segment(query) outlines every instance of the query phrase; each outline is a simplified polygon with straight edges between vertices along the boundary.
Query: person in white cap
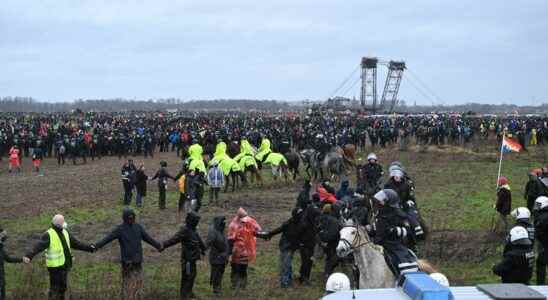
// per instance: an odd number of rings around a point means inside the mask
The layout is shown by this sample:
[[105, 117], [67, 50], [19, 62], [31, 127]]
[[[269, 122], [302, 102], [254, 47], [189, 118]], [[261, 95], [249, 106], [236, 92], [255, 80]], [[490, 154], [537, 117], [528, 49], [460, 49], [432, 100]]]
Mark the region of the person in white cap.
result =
[[50, 288], [48, 294], [48, 300], [61, 300], [65, 299], [65, 293], [67, 289], [68, 278], [68, 274], [73, 265], [73, 258], [71, 249], [74, 249], [89, 252], [93, 252], [96, 250], [95, 246], [78, 241], [73, 235], [69, 234], [65, 220], [63, 215], [58, 214], [53, 217], [51, 227], [42, 237], [32, 250], [25, 256], [24, 260], [30, 260], [39, 253], [46, 250], [46, 265], [48, 270], [50, 281]]
[[365, 185], [364, 189], [367, 194], [372, 195], [380, 189], [380, 183], [384, 174], [382, 167], [378, 162], [378, 159], [375, 153], [370, 153], [367, 157], [368, 162], [363, 168], [363, 175], [365, 179]]

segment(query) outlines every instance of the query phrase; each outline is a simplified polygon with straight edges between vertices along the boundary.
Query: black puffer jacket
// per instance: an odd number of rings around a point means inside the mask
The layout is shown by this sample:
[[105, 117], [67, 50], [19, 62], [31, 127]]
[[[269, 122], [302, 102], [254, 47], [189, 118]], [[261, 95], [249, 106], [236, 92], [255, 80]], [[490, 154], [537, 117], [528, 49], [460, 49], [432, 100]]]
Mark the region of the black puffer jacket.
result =
[[548, 264], [548, 209], [544, 209], [537, 212], [534, 219], [535, 233], [536, 238], [542, 247], [542, 251], [539, 252], [539, 259], [544, 262]]
[[414, 206], [416, 206], [415, 201], [414, 194], [411, 187], [406, 181], [402, 180], [401, 182], [396, 182], [393, 178], [389, 178], [391, 179], [385, 184], [384, 189], [390, 189], [394, 190], [398, 194], [402, 208], [405, 210], [409, 209], [408, 201], [412, 201], [414, 204]]
[[338, 221], [335, 217], [328, 213], [323, 213], [319, 218], [318, 234], [321, 241], [328, 244], [333, 245], [339, 242], [340, 237], [340, 233], [341, 227]]
[[384, 207], [379, 210], [379, 212], [375, 222], [374, 231], [372, 234], [374, 236], [373, 241], [377, 244], [381, 245], [386, 248], [397, 247], [404, 243], [405, 239], [412, 233], [411, 229], [406, 218], [406, 214], [400, 209], [396, 209], [389, 207]]
[[229, 252], [229, 246], [228, 241], [224, 233], [226, 225], [224, 216], [218, 216], [213, 219], [211, 227], [210, 227], [206, 241], [206, 245], [209, 250], [209, 261], [211, 265], [223, 265], [228, 262]]
[[144, 241], [155, 248], [160, 250], [161, 246], [160, 243], [153, 239], [140, 224], [136, 223], [135, 222], [136, 215], [132, 209], [126, 208], [123, 212], [123, 223], [117, 226], [102, 240], [96, 243], [97, 249], [101, 248], [114, 240], [118, 240], [120, 248], [121, 259], [122, 263], [133, 263], [135, 264], [142, 263], [143, 259], [142, 241]]
[[199, 260], [201, 255], [206, 251], [206, 247], [196, 230], [198, 224], [200, 220], [200, 216], [193, 212], [189, 212], [186, 217], [185, 224], [174, 236], [167, 240], [163, 244], [164, 248], [167, 248], [179, 243], [182, 243], [181, 261], [194, 261]]
[[270, 237], [274, 236], [281, 233], [282, 235], [279, 241], [279, 248], [281, 251], [288, 250], [296, 250], [300, 247], [302, 242], [301, 237], [301, 233], [304, 231], [301, 225], [302, 223], [300, 222], [303, 215], [303, 209], [299, 208], [295, 208], [292, 212], [292, 217], [283, 223], [282, 225], [270, 232]]
[[300, 220], [300, 227], [304, 229], [300, 237], [302, 247], [313, 248], [315, 245], [318, 232], [318, 227], [319, 219], [321, 212], [319, 208], [315, 204], [310, 203], [306, 207]]
[[534, 259], [534, 253], [531, 245], [508, 245], [505, 249], [502, 262], [501, 262], [493, 267], [493, 273], [501, 277], [503, 283], [519, 283], [528, 284], [532, 276]]

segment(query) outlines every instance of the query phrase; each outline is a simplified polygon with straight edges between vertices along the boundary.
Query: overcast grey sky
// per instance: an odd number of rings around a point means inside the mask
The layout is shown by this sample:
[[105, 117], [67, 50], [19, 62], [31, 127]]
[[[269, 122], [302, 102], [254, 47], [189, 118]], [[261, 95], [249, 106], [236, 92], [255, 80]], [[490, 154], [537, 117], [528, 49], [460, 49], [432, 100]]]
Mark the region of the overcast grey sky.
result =
[[[437, 96], [424, 96], [412, 85], [421, 86], [415, 78], [404, 78], [399, 98], [422, 104], [442, 101], [446, 104], [466, 102], [531, 104], [543, 100], [548, 102], [548, 0], [516, 1], [429, 0], [413, 1], [370, 1], [364, 0], [314, 1], [282, 0], [267, 1], [247, 0], [180, 1], [170, 0], [132, 1], [98, 0], [3, 0], [0, 9], [0, 96], [31, 96], [41, 100], [59, 101], [80, 98], [140, 98], [179, 97], [184, 99], [243, 98], [261, 98], [291, 100], [326, 98], [358, 64], [361, 57], [366, 55], [405, 60], [411, 72], [427, 85]], [[356, 88], [348, 92], [349, 96], [360, 96]], [[384, 75], [380, 72], [379, 89], [383, 87]]]

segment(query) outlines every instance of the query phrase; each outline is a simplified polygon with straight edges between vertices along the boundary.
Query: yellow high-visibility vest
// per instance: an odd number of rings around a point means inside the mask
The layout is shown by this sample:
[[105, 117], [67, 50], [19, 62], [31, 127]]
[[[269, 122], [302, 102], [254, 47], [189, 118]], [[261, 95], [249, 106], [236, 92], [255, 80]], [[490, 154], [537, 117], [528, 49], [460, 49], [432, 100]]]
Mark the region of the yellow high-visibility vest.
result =
[[[51, 227], [47, 232], [49, 236], [50, 242], [49, 248], [45, 251], [46, 259], [46, 264], [48, 268], [53, 268], [63, 266], [65, 263], [65, 256], [61, 240], [57, 232]], [[71, 251], [69, 233], [63, 228], [63, 234], [69, 250], [69, 256]]]

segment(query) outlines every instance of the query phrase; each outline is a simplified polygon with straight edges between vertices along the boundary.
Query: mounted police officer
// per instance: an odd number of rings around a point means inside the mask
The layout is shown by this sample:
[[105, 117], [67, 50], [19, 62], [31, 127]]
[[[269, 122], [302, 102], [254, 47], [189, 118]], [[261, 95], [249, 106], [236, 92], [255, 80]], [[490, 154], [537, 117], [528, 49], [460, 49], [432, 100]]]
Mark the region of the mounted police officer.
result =
[[372, 237], [374, 242], [384, 247], [385, 251], [385, 259], [396, 277], [402, 273], [418, 271], [417, 259], [413, 252], [408, 249], [405, 245], [408, 238], [413, 238], [414, 233], [411, 228], [407, 219], [407, 215], [402, 211], [398, 195], [394, 190], [388, 189], [383, 189], [374, 195], [375, 200], [378, 202], [379, 208], [377, 216], [373, 226], [369, 227], [369, 232]]

